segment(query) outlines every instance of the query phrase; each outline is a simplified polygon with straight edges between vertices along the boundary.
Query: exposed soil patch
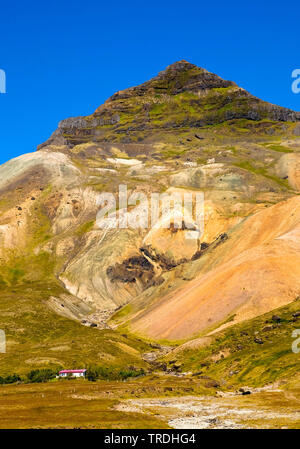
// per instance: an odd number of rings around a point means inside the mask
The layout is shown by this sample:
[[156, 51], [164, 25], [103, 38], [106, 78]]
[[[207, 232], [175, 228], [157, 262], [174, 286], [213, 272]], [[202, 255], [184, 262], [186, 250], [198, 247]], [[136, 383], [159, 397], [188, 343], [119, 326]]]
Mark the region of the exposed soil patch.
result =
[[63, 197], [63, 194], [60, 192], [55, 192], [48, 197], [44, 203], [45, 210], [48, 217], [52, 220], [56, 217], [56, 213], [59, 207]]
[[261, 399], [260, 395], [267, 394], [263, 391], [258, 392], [247, 399], [245, 397], [232, 392], [222, 394], [222, 396], [214, 397], [204, 396], [198, 397], [188, 396], [177, 398], [163, 398], [147, 399], [129, 400], [118, 405], [116, 409], [128, 412], [139, 412], [152, 414], [154, 409], [156, 414], [162, 416], [167, 419], [170, 426], [176, 429], [228, 429], [251, 428], [297, 428], [300, 421], [300, 412], [293, 405], [289, 406], [284, 401], [282, 405], [270, 405], [272, 397], [271, 395], [284, 395], [284, 393], [274, 389], [274, 392], [267, 392], [270, 396], [269, 400], [263, 405], [259, 403]]
[[142, 283], [146, 285], [154, 276], [154, 271], [153, 267], [149, 261], [145, 257], [141, 256], [134, 256], [125, 260], [121, 263], [117, 263], [116, 265], [108, 267], [106, 272], [109, 278], [113, 282], [120, 281], [126, 283], [136, 282], [138, 279], [142, 281]]

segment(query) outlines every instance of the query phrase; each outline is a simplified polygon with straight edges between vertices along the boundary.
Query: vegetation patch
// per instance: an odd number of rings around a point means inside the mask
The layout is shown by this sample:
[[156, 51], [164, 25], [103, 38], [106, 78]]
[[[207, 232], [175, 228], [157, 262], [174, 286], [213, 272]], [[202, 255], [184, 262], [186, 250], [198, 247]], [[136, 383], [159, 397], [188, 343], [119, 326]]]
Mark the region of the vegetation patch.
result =
[[179, 352], [176, 363], [181, 363], [183, 371], [193, 371], [203, 375], [211, 376], [220, 381], [225, 381], [224, 385], [248, 386], [262, 386], [280, 379], [292, 380], [298, 373], [298, 364], [299, 354], [295, 354], [292, 350], [293, 339], [292, 335], [294, 330], [299, 328], [300, 312], [300, 300], [296, 299], [293, 303], [257, 318], [234, 326], [229, 329], [216, 334], [212, 343], [208, 346], [204, 346], [197, 349], [189, 349]]
[[94, 220], [87, 222], [79, 226], [76, 231], [76, 234], [81, 237], [82, 236], [91, 230], [92, 230], [93, 226], [94, 226], [95, 222]]

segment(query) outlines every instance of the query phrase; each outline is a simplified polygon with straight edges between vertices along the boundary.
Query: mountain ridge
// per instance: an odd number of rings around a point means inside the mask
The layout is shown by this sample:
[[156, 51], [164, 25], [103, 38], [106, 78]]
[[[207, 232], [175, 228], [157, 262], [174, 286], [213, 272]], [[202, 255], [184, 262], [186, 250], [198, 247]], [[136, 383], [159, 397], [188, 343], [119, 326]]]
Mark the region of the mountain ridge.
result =
[[[266, 121], [285, 122], [300, 122], [300, 113], [292, 110], [263, 101], [238, 86], [234, 82], [224, 80], [219, 76], [186, 61], [182, 60], [172, 64], [151, 79], [139, 85], [117, 92], [110, 97], [90, 115], [64, 119], [59, 124], [57, 129], [47, 141], [40, 145], [38, 149], [51, 145], [59, 145], [64, 144], [70, 146], [87, 142], [102, 143], [113, 141], [121, 143], [132, 143], [143, 142], [151, 137], [155, 141], [155, 130], [163, 133], [172, 130], [180, 134], [187, 126], [200, 130], [207, 126], [240, 120], [248, 120], [254, 122]], [[166, 140], [167, 136], [161, 135], [161, 139]]]

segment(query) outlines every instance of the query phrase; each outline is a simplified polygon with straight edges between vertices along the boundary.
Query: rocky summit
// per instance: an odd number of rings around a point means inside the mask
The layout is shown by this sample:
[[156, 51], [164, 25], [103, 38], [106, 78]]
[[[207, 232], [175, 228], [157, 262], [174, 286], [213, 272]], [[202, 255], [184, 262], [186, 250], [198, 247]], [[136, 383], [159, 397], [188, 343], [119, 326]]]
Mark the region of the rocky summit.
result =
[[[38, 147], [38, 151], [15, 158], [0, 167], [0, 328], [6, 330], [8, 351], [0, 360], [0, 373], [7, 374], [33, 368], [83, 366], [100, 363], [104, 367], [129, 367], [176, 372], [185, 370], [224, 379], [238, 385], [243, 374], [249, 384], [258, 382], [256, 373], [264, 371], [268, 356], [274, 365], [262, 378], [261, 384], [280, 379], [284, 375], [290, 379], [297, 373], [291, 362], [290, 340], [286, 337], [297, 327], [300, 286], [300, 113], [260, 100], [235, 84], [185, 61], [179, 61], [169, 66], [149, 81], [114, 94], [90, 116], [63, 119], [51, 137]], [[120, 200], [120, 185], [126, 186], [128, 196], [135, 194], [148, 198], [157, 193], [176, 193], [181, 199], [186, 194], [203, 193], [203, 233], [199, 239], [187, 239], [188, 228], [159, 226], [161, 218], [151, 227], [122, 226], [101, 228], [97, 219], [100, 193], [111, 192]], [[127, 211], [118, 208], [117, 220], [138, 221], [132, 204]], [[279, 316], [279, 321], [272, 321], [272, 315]]]
[[[255, 123], [253, 127], [258, 133], [261, 128], [272, 133], [272, 125], [267, 121], [296, 122], [300, 120], [300, 113], [262, 101], [238, 86], [234, 82], [224, 80], [216, 75], [185, 61], [179, 61], [169, 66], [152, 79], [136, 87], [117, 92], [102, 105], [90, 116], [65, 119], [61, 121], [58, 128], [47, 142], [41, 145], [40, 149], [49, 144], [59, 145], [64, 144], [70, 146], [87, 142], [102, 143], [108, 142], [131, 143], [139, 143], [159, 140], [163, 138], [167, 140], [172, 139], [171, 132], [178, 136], [191, 129], [200, 130], [207, 127], [230, 122], [233, 132], [239, 133], [238, 125], [241, 120], [249, 120]], [[262, 121], [267, 122], [263, 126]]]

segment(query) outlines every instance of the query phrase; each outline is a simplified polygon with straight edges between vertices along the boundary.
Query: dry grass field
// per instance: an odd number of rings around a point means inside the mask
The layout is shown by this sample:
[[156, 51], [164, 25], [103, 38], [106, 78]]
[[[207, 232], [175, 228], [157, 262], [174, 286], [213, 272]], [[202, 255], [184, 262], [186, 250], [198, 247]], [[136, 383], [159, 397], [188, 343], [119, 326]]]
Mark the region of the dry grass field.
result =
[[0, 388], [0, 428], [8, 429], [17, 428], [53, 428], [57, 429], [66, 428], [131, 428], [135, 427], [146, 428], [163, 428], [168, 425], [156, 417], [146, 416], [140, 413], [133, 414], [114, 410], [114, 406], [118, 403], [117, 396], [133, 388], [131, 383], [122, 384], [103, 382], [91, 383], [87, 381], [76, 380], [48, 383], [4, 386]]
[[180, 378], [172, 376], [158, 376], [154, 375], [140, 378], [134, 381], [118, 382], [99, 381], [95, 382], [80, 379], [72, 380], [55, 380], [51, 382], [39, 384], [26, 384], [0, 385], [0, 428], [106, 428], [110, 429], [127, 428], [168, 428], [167, 422], [155, 412], [146, 414], [119, 411], [115, 408], [122, 400], [159, 397], [167, 397], [190, 394], [201, 395], [206, 394], [210, 395], [215, 392], [204, 387], [204, 381]]
[[299, 382], [293, 383], [287, 391], [284, 385], [276, 389], [264, 389], [252, 390], [252, 394], [244, 396], [235, 389], [224, 391], [207, 385], [207, 380], [193, 377], [180, 377], [164, 375], [153, 375], [126, 382], [108, 382], [104, 381], [90, 382], [82, 379], [56, 381], [39, 384], [19, 384], [0, 386], [0, 428], [13, 429], [77, 429], [159, 429], [172, 427], [179, 428], [229, 428], [269, 428], [298, 428], [300, 420], [299, 403]]

